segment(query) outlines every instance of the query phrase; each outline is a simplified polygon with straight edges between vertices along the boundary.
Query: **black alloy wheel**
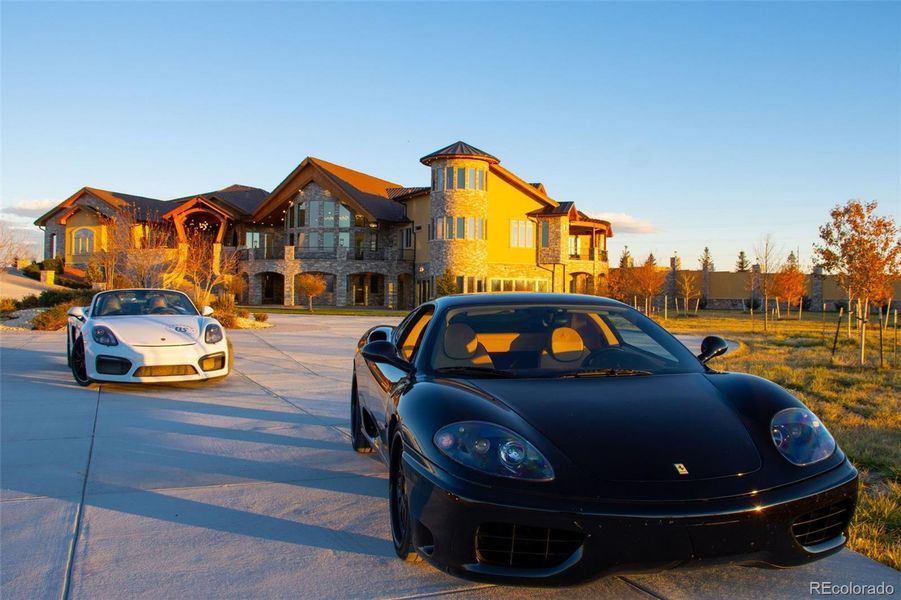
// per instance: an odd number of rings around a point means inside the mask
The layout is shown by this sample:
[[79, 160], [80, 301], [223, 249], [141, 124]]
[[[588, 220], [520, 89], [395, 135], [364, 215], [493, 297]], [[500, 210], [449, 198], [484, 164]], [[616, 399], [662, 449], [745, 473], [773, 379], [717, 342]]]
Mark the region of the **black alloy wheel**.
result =
[[416, 563], [422, 559], [413, 549], [412, 536], [412, 520], [409, 502], [409, 495], [406, 489], [406, 479], [404, 474], [402, 458], [403, 454], [403, 445], [400, 433], [395, 433], [391, 447], [391, 463], [389, 478], [389, 508], [393, 546], [397, 556], [403, 560]]
[[71, 368], [74, 380], [77, 384], [84, 387], [90, 385], [93, 381], [87, 376], [86, 365], [86, 361], [83, 338], [80, 334], [72, 346], [71, 357]]

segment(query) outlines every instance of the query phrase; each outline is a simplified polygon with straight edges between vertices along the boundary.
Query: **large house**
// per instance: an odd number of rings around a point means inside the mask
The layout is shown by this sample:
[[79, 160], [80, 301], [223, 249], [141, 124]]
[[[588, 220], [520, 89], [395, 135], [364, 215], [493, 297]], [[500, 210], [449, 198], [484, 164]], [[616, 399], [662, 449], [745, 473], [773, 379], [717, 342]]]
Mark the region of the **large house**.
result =
[[559, 202], [550, 197], [541, 183], [529, 183], [503, 167], [497, 158], [459, 141], [420, 159], [431, 171], [430, 186], [407, 187], [312, 157], [305, 158], [271, 193], [257, 188], [235, 185], [216, 191], [170, 200], [161, 200], [84, 187], [34, 222], [45, 230], [45, 258], [61, 256], [68, 268], [83, 268], [106, 241], [104, 220], [123, 207], [131, 207], [142, 219], [162, 221], [175, 228], [177, 243], [185, 243], [188, 229], [202, 225], [222, 251], [240, 253], [239, 273], [247, 281], [244, 303], [292, 305], [303, 301], [295, 287], [296, 276], [309, 271], [324, 275], [327, 290], [317, 301], [324, 304], [378, 306], [407, 308], [436, 296], [437, 282], [452, 280], [459, 292], [545, 291], [604, 292], [608, 268], [606, 240], [613, 233], [609, 222], [588, 217], [569, 202]]

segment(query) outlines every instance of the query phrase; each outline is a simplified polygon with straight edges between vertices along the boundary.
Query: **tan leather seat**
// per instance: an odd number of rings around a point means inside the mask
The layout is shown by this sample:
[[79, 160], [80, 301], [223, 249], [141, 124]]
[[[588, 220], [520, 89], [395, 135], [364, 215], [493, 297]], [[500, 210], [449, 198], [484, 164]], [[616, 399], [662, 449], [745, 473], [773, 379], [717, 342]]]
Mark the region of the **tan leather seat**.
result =
[[116, 295], [110, 295], [105, 297], [102, 309], [99, 312], [99, 316], [114, 315], [122, 315], [122, 306], [119, 297]]
[[541, 354], [540, 364], [541, 368], [558, 369], [569, 369], [579, 367], [590, 352], [585, 346], [584, 341], [578, 331], [569, 327], [557, 327], [552, 332], [547, 347]]
[[467, 324], [450, 324], [446, 329], [443, 342], [442, 352], [435, 366], [439, 368], [444, 367], [467, 366], [480, 366], [493, 367], [493, 363], [486, 349], [478, 340], [477, 333]]

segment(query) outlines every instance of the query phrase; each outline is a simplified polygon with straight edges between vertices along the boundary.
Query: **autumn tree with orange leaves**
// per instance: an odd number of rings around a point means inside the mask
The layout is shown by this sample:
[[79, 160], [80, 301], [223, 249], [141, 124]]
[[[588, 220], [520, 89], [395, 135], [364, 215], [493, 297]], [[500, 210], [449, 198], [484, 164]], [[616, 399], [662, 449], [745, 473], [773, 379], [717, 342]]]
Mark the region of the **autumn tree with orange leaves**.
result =
[[797, 314], [800, 320], [802, 313], [801, 305], [803, 301], [803, 297], [806, 287], [806, 276], [801, 270], [797, 259], [794, 253], [792, 252], [785, 263], [774, 276], [773, 286], [773, 290], [777, 297], [785, 298], [787, 303], [787, 314], [790, 315], [790, 310], [792, 305], [797, 304], [799, 309]]
[[870, 302], [884, 299], [893, 282], [901, 276], [901, 238], [893, 217], [876, 215], [877, 201], [863, 203], [858, 200], [849, 200], [844, 206], [836, 205], [830, 213], [830, 221], [818, 228], [822, 244], [815, 245], [814, 251], [825, 271], [836, 275], [839, 285], [848, 293], [849, 309], [854, 299], [860, 299], [864, 311], [868, 311]]
[[635, 289], [644, 299], [646, 313], [650, 312], [652, 298], [660, 293], [666, 277], [666, 272], [657, 268], [656, 260], [652, 252], [642, 265], [631, 269]]

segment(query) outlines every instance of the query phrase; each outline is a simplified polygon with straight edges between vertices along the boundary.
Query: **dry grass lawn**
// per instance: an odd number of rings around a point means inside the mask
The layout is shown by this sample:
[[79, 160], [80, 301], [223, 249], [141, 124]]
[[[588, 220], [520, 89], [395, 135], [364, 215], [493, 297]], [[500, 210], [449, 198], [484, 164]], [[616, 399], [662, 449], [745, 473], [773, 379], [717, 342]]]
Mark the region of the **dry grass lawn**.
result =
[[712, 366], [718, 369], [751, 373], [771, 380], [788, 389], [816, 413], [828, 427], [842, 448], [862, 473], [862, 494], [850, 534], [849, 547], [896, 569], [901, 569], [901, 380], [899, 368], [893, 366], [893, 341], [895, 333], [891, 327], [884, 332], [885, 368], [879, 370], [879, 329], [875, 322], [868, 328], [867, 353], [869, 366], [859, 367], [858, 331], [854, 331], [854, 340], [849, 339], [843, 323], [834, 363], [830, 359], [837, 314], [826, 313], [825, 324], [820, 313], [810, 313], [802, 321], [785, 319], [770, 323], [769, 332], [764, 335], [762, 318], [756, 314], [753, 324], [748, 315], [735, 311], [702, 311], [696, 316], [670, 318], [661, 324], [674, 333], [719, 335], [743, 343], [740, 349], [712, 362]]

